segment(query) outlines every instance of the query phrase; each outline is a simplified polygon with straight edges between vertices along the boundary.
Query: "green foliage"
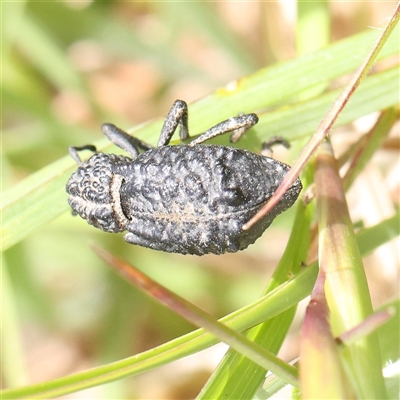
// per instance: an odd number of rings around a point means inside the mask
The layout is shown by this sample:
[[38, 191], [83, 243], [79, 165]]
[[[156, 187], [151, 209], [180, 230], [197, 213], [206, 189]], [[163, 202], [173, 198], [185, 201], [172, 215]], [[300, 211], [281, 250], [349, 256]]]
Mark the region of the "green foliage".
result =
[[[116, 151], [100, 134], [99, 125], [107, 120], [117, 123], [142, 139], [155, 145], [165, 113], [174, 99], [181, 97], [189, 102], [189, 126], [192, 134], [197, 135], [213, 124], [242, 112], [257, 112], [261, 122], [236, 145], [258, 152], [261, 142], [273, 136], [283, 136], [293, 144], [286, 161], [291, 164], [340, 91], [346, 76], [354, 71], [371, 48], [380, 31], [371, 30], [352, 35], [316, 51], [273, 64], [270, 46], [276, 35], [263, 48], [261, 39], [248, 29], [246, 36], [231, 28], [216, 4], [196, 2], [153, 2], [145, 3], [93, 2], [74, 9], [72, 2], [9, 2], [3, 4], [2, 93], [3, 109], [2, 154], [2, 349], [3, 376], [6, 386], [2, 398], [48, 398], [115, 381], [119, 383], [102, 386], [103, 397], [142, 398], [140, 374], [195, 353], [216, 343], [215, 338], [201, 330], [190, 332], [192, 327], [173, 313], [154, 303], [120, 279], [91, 252], [89, 245], [92, 241], [129, 260], [159, 282], [205, 309], [239, 332], [248, 331], [251, 338], [277, 354], [287, 334], [298, 303], [311, 293], [318, 266], [315, 262], [302, 271], [285, 269], [292, 261], [297, 268], [305, 259], [309, 244], [306, 238], [313, 213], [311, 207], [304, 213], [298, 204], [295, 227], [284, 257], [278, 262], [285, 245], [275, 246], [274, 241], [283, 234], [283, 243], [296, 213], [294, 209], [282, 215], [260, 241], [244, 253], [202, 258], [164, 254], [124, 244], [121, 236], [97, 231], [69, 213], [64, 186], [76, 164], [67, 154], [67, 146], [94, 143], [99, 150]], [[383, 64], [398, 54], [398, 27], [379, 54], [380, 67], [365, 80], [340, 117], [336, 127], [342, 127], [370, 113], [398, 106], [398, 65]], [[254, 398], [263, 380], [264, 371], [258, 370], [255, 380], [244, 378], [252, 366], [245, 357], [230, 352], [203, 391], [210, 399], [228, 393], [241, 398]], [[67, 367], [51, 376], [52, 363], [64, 364], [57, 351], [42, 359], [44, 383], [26, 386], [34, 368], [26, 362], [30, 350], [44, 351], [42, 345], [52, 339], [62, 349], [69, 348], [76, 364], [96, 367], [79, 373]], [[361, 230], [356, 238], [363, 257], [399, 234], [398, 213], [378, 220], [375, 226]], [[379, 339], [383, 347], [382, 363], [398, 360], [398, 350], [384, 345], [397, 339], [396, 324], [391, 322], [379, 330]], [[296, 32], [300, 50], [319, 47], [319, 43], [310, 43], [304, 19]], [[327, 38], [327, 3], [321, 2], [320, 17], [313, 15]], [[283, 384], [272, 382], [257, 393], [265, 398]], [[393, 378], [386, 380], [391, 398], [395, 396], [396, 386]], [[277, 270], [263, 298], [259, 298], [277, 264]], [[134, 93], [135, 104], [123, 104]], [[296, 232], [302, 232], [303, 243], [296, 241]], [[310, 11], [302, 8], [300, 14], [305, 19]], [[229, 138], [217, 138], [217, 142], [227, 144]], [[156, 116], [155, 120], [142, 125], [137, 124]], [[267, 338], [256, 337], [260, 330]], [[199, 394], [202, 384], [192, 396]]]

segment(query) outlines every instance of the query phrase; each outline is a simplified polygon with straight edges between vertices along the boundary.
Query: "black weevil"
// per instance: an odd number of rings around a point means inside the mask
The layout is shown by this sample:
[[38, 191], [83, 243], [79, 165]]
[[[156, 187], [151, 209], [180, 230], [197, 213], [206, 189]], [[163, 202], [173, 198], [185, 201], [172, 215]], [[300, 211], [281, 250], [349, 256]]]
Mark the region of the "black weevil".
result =
[[77, 152], [84, 149], [96, 151], [95, 146], [70, 147], [70, 153], [80, 166], [67, 183], [68, 200], [74, 214], [78, 214], [90, 224], [107, 232], [117, 232], [128, 231], [124, 237], [127, 242], [166, 252], [201, 255], [209, 253], [219, 254], [243, 250], [255, 241], [273, 221], [275, 217], [293, 205], [302, 189], [301, 181], [297, 179], [270, 213], [265, 216], [248, 230], [243, 230], [242, 226], [267, 202], [279, 185], [290, 167], [274, 159], [245, 150], [232, 147], [202, 143], [210, 138], [232, 131], [231, 142], [235, 142], [250, 128], [258, 122], [257, 114], [245, 114], [224, 121], [211, 128], [186, 145], [168, 146], [169, 142], [178, 125], [180, 126], [180, 139], [188, 139], [188, 115], [186, 102], [176, 100], [165, 120], [156, 148], [130, 135], [111, 124], [104, 124], [101, 129], [111, 141], [128, 153], [130, 157], [98, 152], [82, 163]]

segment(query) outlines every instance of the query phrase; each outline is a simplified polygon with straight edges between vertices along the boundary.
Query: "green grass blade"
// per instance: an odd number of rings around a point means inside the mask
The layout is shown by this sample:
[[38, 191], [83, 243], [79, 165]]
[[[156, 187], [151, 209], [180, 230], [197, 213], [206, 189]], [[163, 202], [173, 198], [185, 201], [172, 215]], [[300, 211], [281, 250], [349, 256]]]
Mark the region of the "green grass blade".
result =
[[[339, 93], [339, 90], [323, 94], [313, 99], [274, 111], [261, 114], [260, 122], [255, 128], [257, 132], [264, 132], [260, 135], [262, 139], [272, 136], [282, 136], [289, 140], [295, 140], [307, 136], [315, 130], [317, 125]], [[340, 126], [348, 123], [362, 116], [378, 110], [382, 110], [398, 104], [399, 85], [397, 81], [398, 73], [398, 68], [393, 68], [370, 77], [365, 80], [354, 95], [351, 100], [338, 119], [336, 126]]]
[[[316, 160], [316, 192], [318, 216], [319, 240], [319, 264], [326, 277], [326, 297], [329, 308], [332, 334], [336, 337], [342, 333], [351, 329], [360, 323], [373, 312], [368, 286], [360, 254], [349, 213], [339, 172], [330, 144], [326, 142], [319, 149]], [[344, 347], [342, 355], [343, 363], [348, 380], [352, 383], [353, 389], [359, 398], [386, 398], [384, 384], [382, 375], [378, 341], [374, 333], [352, 344]], [[312, 380], [312, 374], [306, 378]], [[319, 393], [323, 395], [323, 387]], [[320, 368], [324, 367], [321, 362]]]
[[398, 209], [396, 213], [392, 217], [381, 222], [374, 226], [369, 228], [365, 228], [361, 230], [357, 233], [358, 244], [360, 251], [364, 256], [369, 254], [377, 247], [383, 244], [388, 242], [394, 238], [400, 235], [400, 210]]

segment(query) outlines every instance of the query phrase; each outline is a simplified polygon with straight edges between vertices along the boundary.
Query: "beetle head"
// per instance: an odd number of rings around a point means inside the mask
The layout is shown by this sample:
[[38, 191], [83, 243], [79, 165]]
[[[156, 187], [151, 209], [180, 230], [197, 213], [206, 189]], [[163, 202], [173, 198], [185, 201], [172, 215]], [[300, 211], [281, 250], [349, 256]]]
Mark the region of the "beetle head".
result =
[[66, 186], [66, 190], [69, 195], [68, 200], [74, 214], [77, 214], [87, 221], [89, 224], [108, 232], [120, 232], [124, 230], [117, 222], [113, 208], [113, 204], [111, 190], [111, 185], [113, 177], [113, 166], [118, 157], [112, 154], [96, 153], [89, 159], [81, 164], [75, 173], [72, 174]]

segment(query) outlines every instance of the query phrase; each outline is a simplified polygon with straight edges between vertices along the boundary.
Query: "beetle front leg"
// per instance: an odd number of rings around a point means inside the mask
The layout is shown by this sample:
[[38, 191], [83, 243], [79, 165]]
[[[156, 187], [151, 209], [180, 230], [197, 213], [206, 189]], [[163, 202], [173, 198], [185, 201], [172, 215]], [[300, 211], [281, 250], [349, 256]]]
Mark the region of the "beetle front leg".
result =
[[180, 100], [176, 100], [172, 106], [166, 118], [162, 128], [157, 147], [168, 145], [178, 125], [179, 127], [180, 139], [183, 141], [189, 137], [188, 128], [188, 110], [186, 102]]
[[121, 129], [110, 123], [106, 123], [102, 125], [102, 130], [109, 140], [116, 145], [125, 151], [134, 159], [139, 155], [139, 149], [144, 150], [149, 150], [154, 147], [130, 135]]

